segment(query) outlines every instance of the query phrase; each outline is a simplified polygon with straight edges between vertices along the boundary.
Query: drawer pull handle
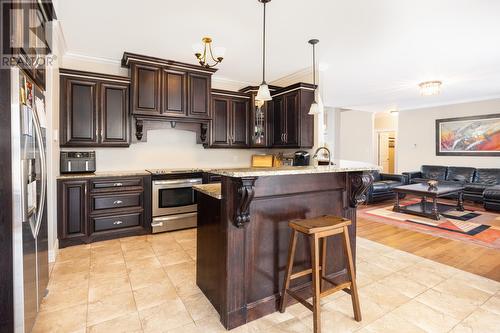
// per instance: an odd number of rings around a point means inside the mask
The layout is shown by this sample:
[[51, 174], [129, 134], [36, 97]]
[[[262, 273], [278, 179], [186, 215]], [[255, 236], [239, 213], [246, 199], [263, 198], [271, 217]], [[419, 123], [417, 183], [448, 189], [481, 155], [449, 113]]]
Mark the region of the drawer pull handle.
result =
[[121, 204], [124, 202], [121, 200], [116, 200], [112, 203], [115, 205]]
[[115, 225], [119, 225], [123, 223], [122, 221], [116, 221], [112, 223]]
[[113, 186], [116, 187], [120, 187], [124, 185], [121, 183], [114, 183]]

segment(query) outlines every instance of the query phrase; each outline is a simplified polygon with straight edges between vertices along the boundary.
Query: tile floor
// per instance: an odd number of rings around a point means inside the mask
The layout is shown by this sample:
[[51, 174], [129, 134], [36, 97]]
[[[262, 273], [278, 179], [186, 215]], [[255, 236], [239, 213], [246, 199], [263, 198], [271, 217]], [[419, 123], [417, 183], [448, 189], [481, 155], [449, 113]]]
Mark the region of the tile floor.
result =
[[[213, 307], [195, 284], [196, 230], [186, 230], [172, 233], [127, 238], [62, 249], [52, 270], [48, 295], [42, 304], [42, 308], [33, 332], [93, 332], [186, 332], [225, 332]], [[322, 300], [322, 332], [352, 332], [415, 333], [420, 332], [487, 333], [500, 332], [500, 283], [382, 245], [362, 238], [358, 238], [357, 270], [363, 322], [354, 322], [349, 294], [338, 293]], [[294, 304], [283, 314], [275, 313], [238, 328], [230, 332], [245, 333], [312, 332], [312, 314], [300, 304]]]

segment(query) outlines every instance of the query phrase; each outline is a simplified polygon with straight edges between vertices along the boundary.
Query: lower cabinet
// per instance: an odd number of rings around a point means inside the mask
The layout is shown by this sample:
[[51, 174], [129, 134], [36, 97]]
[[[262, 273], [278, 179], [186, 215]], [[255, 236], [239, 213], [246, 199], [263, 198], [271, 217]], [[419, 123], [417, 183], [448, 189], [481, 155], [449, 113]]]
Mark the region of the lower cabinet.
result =
[[124, 177], [77, 179], [58, 179], [58, 236], [60, 248], [74, 245], [90, 243], [96, 241], [135, 235], [151, 233], [151, 176], [140, 177]]

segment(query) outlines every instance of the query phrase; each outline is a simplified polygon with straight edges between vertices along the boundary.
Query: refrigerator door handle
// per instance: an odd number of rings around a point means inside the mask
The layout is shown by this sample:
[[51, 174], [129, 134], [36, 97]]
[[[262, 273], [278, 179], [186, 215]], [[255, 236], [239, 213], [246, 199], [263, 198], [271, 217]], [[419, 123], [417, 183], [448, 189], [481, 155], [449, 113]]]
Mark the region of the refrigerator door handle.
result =
[[27, 168], [28, 170], [27, 160], [23, 159], [19, 162], [21, 162], [21, 189], [20, 187], [21, 193], [21, 218], [23, 223], [28, 221], [28, 208], [27, 191], [28, 193], [27, 184], [27, 172], [28, 174]]
[[46, 160], [44, 143], [42, 137], [42, 132], [38, 115], [35, 109], [32, 115], [34, 115], [33, 120], [34, 118], [35, 126], [36, 136], [40, 153], [41, 182], [41, 187], [40, 202], [38, 206], [36, 219], [35, 222], [35, 238], [38, 234], [41, 226], [46, 197], [46, 185], [47, 181]]

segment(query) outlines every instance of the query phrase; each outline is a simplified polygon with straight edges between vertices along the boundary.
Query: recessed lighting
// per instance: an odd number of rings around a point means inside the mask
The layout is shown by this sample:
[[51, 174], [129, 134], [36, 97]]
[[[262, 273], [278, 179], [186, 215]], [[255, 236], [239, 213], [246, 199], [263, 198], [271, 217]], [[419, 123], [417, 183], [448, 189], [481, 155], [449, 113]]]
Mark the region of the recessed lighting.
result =
[[442, 82], [440, 81], [427, 81], [419, 84], [421, 96], [431, 96], [440, 94]]

